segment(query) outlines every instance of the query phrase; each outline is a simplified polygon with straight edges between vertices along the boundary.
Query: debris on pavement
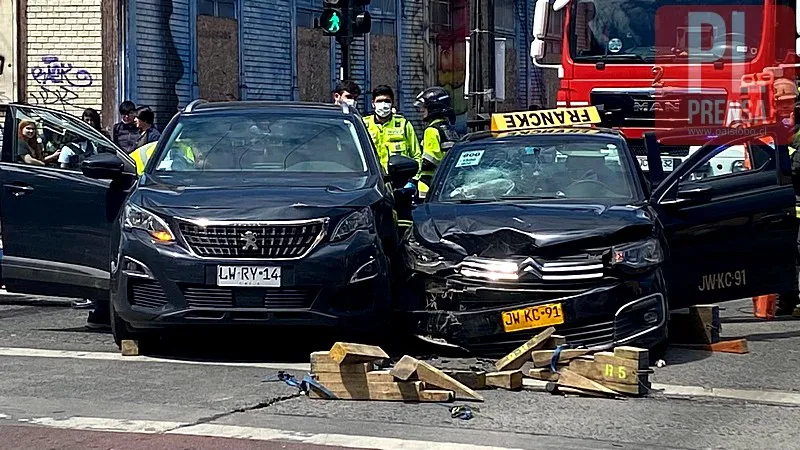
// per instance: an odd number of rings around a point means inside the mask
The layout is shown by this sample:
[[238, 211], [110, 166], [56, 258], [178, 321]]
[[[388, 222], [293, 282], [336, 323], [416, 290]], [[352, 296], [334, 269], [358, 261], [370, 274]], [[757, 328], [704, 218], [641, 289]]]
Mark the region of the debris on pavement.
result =
[[[316, 352], [311, 354], [311, 377], [317, 384], [309, 387], [309, 398], [320, 399], [362, 400], [420, 402], [449, 402], [454, 400], [457, 394], [470, 393], [476, 394], [467, 387], [424, 362], [418, 361], [410, 357], [405, 357], [397, 363], [403, 363], [397, 371], [403, 378], [396, 377], [394, 370], [376, 370], [375, 364], [389, 357], [380, 347], [337, 342], [330, 351]], [[481, 396], [476, 397], [482, 401]]]
[[655, 364], [657, 368], [662, 368], [666, 366], [667, 364], [665, 360], [661, 359], [660, 358], [657, 362], [656, 360], [656, 364]]
[[122, 340], [120, 347], [122, 356], [139, 356], [139, 348], [138, 341], [130, 340]]
[[746, 339], [721, 340], [721, 330], [720, 309], [718, 305], [695, 305], [689, 308], [689, 313], [670, 313], [670, 345], [682, 348], [715, 352], [743, 354], [749, 353]]
[[523, 375], [521, 370], [515, 370], [511, 371], [505, 371], [486, 374], [486, 386], [516, 391], [522, 389], [523, 385]]
[[[473, 408], [467, 405], [461, 405], [455, 406], [450, 408], [450, 413], [452, 418], [456, 418], [464, 420], [469, 420], [474, 417], [473, 412]], [[477, 412], [478, 410], [476, 407], [475, 411]]]

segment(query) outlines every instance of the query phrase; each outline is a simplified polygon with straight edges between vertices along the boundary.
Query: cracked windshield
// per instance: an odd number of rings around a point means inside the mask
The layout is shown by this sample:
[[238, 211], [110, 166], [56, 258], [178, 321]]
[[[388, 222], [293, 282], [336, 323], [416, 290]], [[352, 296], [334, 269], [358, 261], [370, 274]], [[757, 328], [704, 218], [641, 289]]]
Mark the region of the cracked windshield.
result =
[[537, 145], [506, 143], [480, 148], [472, 147], [464, 148], [442, 183], [439, 200], [447, 202], [475, 202], [513, 200], [559, 199], [594, 199], [615, 202], [624, 202], [633, 199], [633, 173], [627, 159], [622, 157], [616, 144], [601, 140], [567, 143], [551, 140]]
[[[690, 0], [671, 0], [666, 2], [650, 0], [584, 0], [572, 3], [572, 13], [576, 19], [571, 24], [571, 53], [575, 61], [592, 61], [636, 63], [654, 63], [657, 57], [662, 63], [673, 59], [682, 62], [695, 59], [721, 58], [726, 59], [752, 59], [760, 46], [760, 30], [746, 30], [749, 25], [759, 25], [760, 21], [747, 20], [740, 30], [727, 30], [718, 26], [704, 23], [698, 31], [688, 26], [678, 26], [672, 40], [672, 33], [659, 28], [658, 15], [674, 12], [679, 8], [698, 4]], [[740, 6], [763, 6], [763, 0], [708, 0], [701, 3], [710, 8], [729, 7], [733, 4]], [[697, 43], [699, 47], [690, 47]]]
[[222, 115], [218, 116], [186, 117], [177, 124], [176, 129], [156, 163], [155, 170], [159, 175], [167, 175], [171, 172], [260, 172], [301, 174], [306, 173], [364, 174], [367, 169], [366, 163], [354, 124], [347, 119], [319, 118], [281, 114], [250, 114], [244, 115]]

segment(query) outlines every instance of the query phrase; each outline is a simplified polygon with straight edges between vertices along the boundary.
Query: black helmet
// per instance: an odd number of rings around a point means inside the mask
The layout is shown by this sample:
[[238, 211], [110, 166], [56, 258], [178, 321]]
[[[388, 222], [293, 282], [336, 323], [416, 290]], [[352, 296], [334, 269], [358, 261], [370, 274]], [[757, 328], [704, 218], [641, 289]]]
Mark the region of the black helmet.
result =
[[427, 116], [423, 118], [428, 121], [441, 117], [449, 118], [454, 115], [451, 98], [448, 92], [441, 87], [435, 86], [426, 89], [419, 93], [416, 98], [414, 104], [415, 108], [425, 107], [427, 111]]

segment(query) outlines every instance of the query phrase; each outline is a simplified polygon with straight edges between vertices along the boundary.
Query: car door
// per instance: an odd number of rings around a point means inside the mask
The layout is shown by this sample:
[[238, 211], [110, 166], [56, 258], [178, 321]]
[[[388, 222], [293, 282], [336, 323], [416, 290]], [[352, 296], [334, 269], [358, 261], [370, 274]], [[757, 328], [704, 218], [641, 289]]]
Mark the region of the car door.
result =
[[[120, 180], [113, 182], [85, 177], [73, 158], [70, 168], [61, 168], [57, 157], [51, 156], [61, 149], [64, 156], [66, 146], [81, 142], [89, 153], [118, 153], [127, 170], [135, 171], [135, 163], [104, 136], [80, 120], [67, 114], [42, 108], [9, 104], [6, 108], [2, 157], [0, 161], [0, 219], [4, 243], [2, 266], [3, 281], [8, 291], [36, 294], [83, 298], [102, 298], [107, 295], [110, 269], [109, 243], [113, 224], [133, 181], [122, 187]], [[36, 131], [33, 138], [26, 138], [23, 128], [32, 123]], [[38, 157], [45, 165], [24, 158], [25, 154]]]
[[[701, 303], [711, 303], [750, 297], [758, 295], [789, 292], [797, 289], [797, 275], [795, 269], [798, 230], [794, 211], [795, 201], [787, 146], [775, 144], [787, 141], [781, 137], [785, 130], [777, 127], [752, 130], [750, 136], [730, 135], [712, 139], [691, 156], [655, 188], [651, 201], [663, 226], [669, 254], [665, 268], [669, 287], [671, 308], [679, 308]], [[648, 158], [657, 163], [660, 152], [652, 136], [648, 140]], [[716, 161], [744, 158], [741, 164], [735, 161], [727, 171]], [[716, 164], [716, 171], [709, 174], [709, 163]]]

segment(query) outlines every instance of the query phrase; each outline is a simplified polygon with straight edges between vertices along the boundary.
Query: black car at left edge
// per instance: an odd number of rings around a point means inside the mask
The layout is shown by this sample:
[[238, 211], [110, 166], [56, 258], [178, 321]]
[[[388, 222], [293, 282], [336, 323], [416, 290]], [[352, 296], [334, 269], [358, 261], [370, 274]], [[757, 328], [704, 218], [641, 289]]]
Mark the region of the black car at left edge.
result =
[[[599, 122], [598, 110], [593, 107], [497, 114], [492, 117], [493, 131], [469, 134], [446, 155], [434, 178], [428, 198], [413, 211], [413, 227], [404, 239], [405, 283], [399, 307], [412, 331], [422, 338], [486, 354], [505, 352], [551, 325], [573, 345], [601, 348], [626, 344], [662, 350], [667, 339], [669, 310], [798, 289], [795, 262], [797, 226], [794, 214], [794, 195], [784, 129], [779, 126], [707, 137], [708, 142], [665, 177], [661, 162], [662, 146], [692, 137], [692, 130], [678, 130], [662, 136], [647, 135], [651, 179], [647, 180], [623, 136], [614, 130], [585, 126]], [[694, 177], [712, 157], [745, 154], [747, 169], [704, 178]]]
[[[175, 116], [166, 128], [140, 177], [131, 157], [77, 118], [56, 111], [23, 105], [6, 105], [0, 181], [2, 185], [3, 280], [9, 291], [110, 301], [111, 328], [118, 346], [122, 338], [151, 341], [165, 329], [217, 325], [306, 325], [370, 332], [387, 323], [390, 298], [390, 259], [398, 247], [392, 181], [407, 181], [419, 170], [415, 160], [393, 159], [388, 176], [380, 164], [358, 111], [342, 106], [294, 103], [231, 102], [213, 103], [195, 101]], [[59, 160], [69, 148], [87, 155], [80, 164], [34, 164], [20, 155], [41, 146], [46, 161], [49, 153], [60, 150]], [[15, 132], [34, 123], [30, 136]]]

